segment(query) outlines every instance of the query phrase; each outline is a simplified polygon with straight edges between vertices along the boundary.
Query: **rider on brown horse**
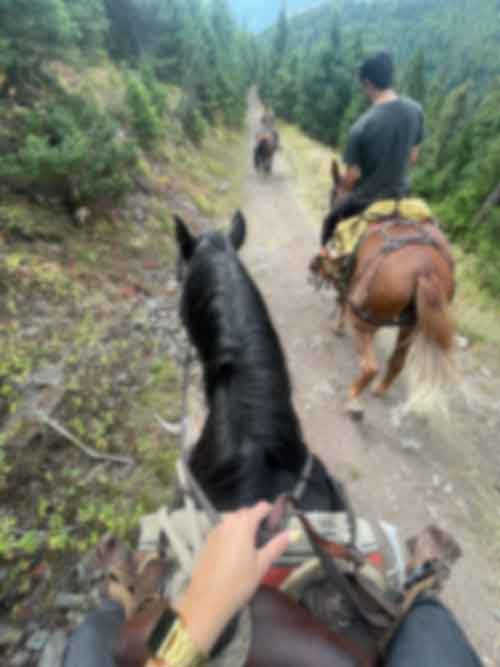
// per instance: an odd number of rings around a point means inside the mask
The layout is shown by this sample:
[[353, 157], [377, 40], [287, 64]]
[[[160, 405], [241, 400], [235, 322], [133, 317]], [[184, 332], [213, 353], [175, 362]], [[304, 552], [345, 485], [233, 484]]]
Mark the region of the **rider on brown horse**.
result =
[[423, 138], [423, 114], [420, 105], [411, 99], [399, 96], [392, 88], [394, 73], [393, 59], [389, 53], [381, 52], [369, 58], [362, 64], [359, 74], [364, 91], [373, 105], [351, 128], [344, 157], [347, 169], [339, 189], [332, 198], [336, 200], [331, 212], [324, 221], [321, 236], [321, 246], [325, 246], [332, 236], [338, 223], [342, 220], [359, 214], [375, 201], [385, 199], [400, 199], [408, 194], [409, 189], [408, 168], [416, 163]]

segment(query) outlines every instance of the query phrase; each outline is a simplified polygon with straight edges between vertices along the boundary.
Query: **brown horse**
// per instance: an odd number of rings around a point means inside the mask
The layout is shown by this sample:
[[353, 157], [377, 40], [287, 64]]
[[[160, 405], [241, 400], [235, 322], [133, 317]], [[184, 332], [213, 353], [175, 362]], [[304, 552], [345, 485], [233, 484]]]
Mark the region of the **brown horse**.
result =
[[[433, 220], [418, 222], [395, 217], [373, 222], [358, 244], [348, 287], [339, 299], [340, 307], [336, 328], [341, 333], [346, 317], [351, 323], [360, 360], [360, 374], [349, 388], [347, 411], [354, 419], [363, 417], [363, 409], [359, 396], [379, 372], [379, 367], [374, 348], [374, 336], [381, 327], [394, 326], [398, 328], [397, 340], [384, 378], [373, 391], [376, 395], [383, 396], [404, 367], [411, 344], [415, 344], [414, 365], [415, 374], [411, 376], [409, 406], [422, 407], [432, 405], [442, 397], [438, 394], [450, 379], [452, 368], [451, 358], [454, 338], [449, 306], [454, 294], [454, 265], [449, 244]], [[335, 202], [342, 188], [341, 175], [335, 160], [332, 168], [333, 184], [331, 203]], [[319, 256], [310, 268], [326, 279], [327, 257]]]

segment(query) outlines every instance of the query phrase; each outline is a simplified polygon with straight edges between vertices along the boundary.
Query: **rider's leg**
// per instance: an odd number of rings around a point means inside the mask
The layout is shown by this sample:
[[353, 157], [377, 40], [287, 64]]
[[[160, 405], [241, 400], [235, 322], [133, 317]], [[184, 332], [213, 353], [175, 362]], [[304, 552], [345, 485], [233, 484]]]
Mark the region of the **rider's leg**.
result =
[[320, 242], [321, 246], [325, 246], [334, 234], [336, 227], [340, 221], [359, 214], [366, 208], [366, 203], [359, 201], [352, 192], [339, 199], [332, 210], [323, 221]]
[[74, 631], [69, 640], [62, 667], [115, 667], [115, 662], [113, 654], [114, 645], [119, 633], [120, 628], [125, 619], [124, 611], [118, 603], [109, 600], [104, 602], [100, 608], [89, 613], [79, 627]]
[[452, 614], [443, 604], [432, 596], [422, 595], [413, 605], [391, 642], [386, 653], [385, 667], [481, 667], [481, 661]]

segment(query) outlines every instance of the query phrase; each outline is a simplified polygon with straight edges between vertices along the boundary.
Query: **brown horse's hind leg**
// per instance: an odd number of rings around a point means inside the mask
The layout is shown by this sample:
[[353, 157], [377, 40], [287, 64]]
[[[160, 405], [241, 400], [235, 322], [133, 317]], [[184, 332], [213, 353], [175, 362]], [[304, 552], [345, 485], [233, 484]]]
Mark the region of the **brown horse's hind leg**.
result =
[[378, 396], [382, 396], [389, 388], [395, 379], [400, 373], [404, 366], [407, 356], [410, 347], [413, 339], [414, 327], [400, 327], [394, 350], [389, 361], [386, 375], [382, 382], [375, 388], [373, 393]]
[[346, 316], [347, 304], [345, 299], [338, 298], [336, 308], [334, 312], [334, 316], [335, 318], [333, 326], [333, 331], [336, 336], [340, 337], [344, 336], [345, 332]]
[[359, 399], [359, 396], [376, 375], [379, 369], [374, 348], [374, 338], [375, 330], [363, 328], [354, 327], [354, 333], [357, 351], [360, 358], [360, 362], [361, 374], [351, 386], [348, 393], [348, 401], [346, 407], [346, 411], [351, 417], [359, 419], [363, 418], [363, 408]]

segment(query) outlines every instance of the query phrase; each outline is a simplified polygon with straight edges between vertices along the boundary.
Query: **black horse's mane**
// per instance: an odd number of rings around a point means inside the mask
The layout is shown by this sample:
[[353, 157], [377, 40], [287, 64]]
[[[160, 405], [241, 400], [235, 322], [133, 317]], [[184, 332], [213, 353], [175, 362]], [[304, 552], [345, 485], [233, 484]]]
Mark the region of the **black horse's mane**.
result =
[[185, 282], [181, 306], [182, 319], [203, 363], [205, 390], [209, 411], [203, 432], [194, 449], [191, 459], [192, 470], [213, 501], [221, 508], [241, 506], [261, 498], [271, 498], [289, 488], [291, 475], [297, 480], [307, 456], [307, 450], [303, 440], [299, 422], [291, 402], [291, 384], [282, 348], [261, 295], [226, 237], [214, 232], [203, 236], [196, 246]]

